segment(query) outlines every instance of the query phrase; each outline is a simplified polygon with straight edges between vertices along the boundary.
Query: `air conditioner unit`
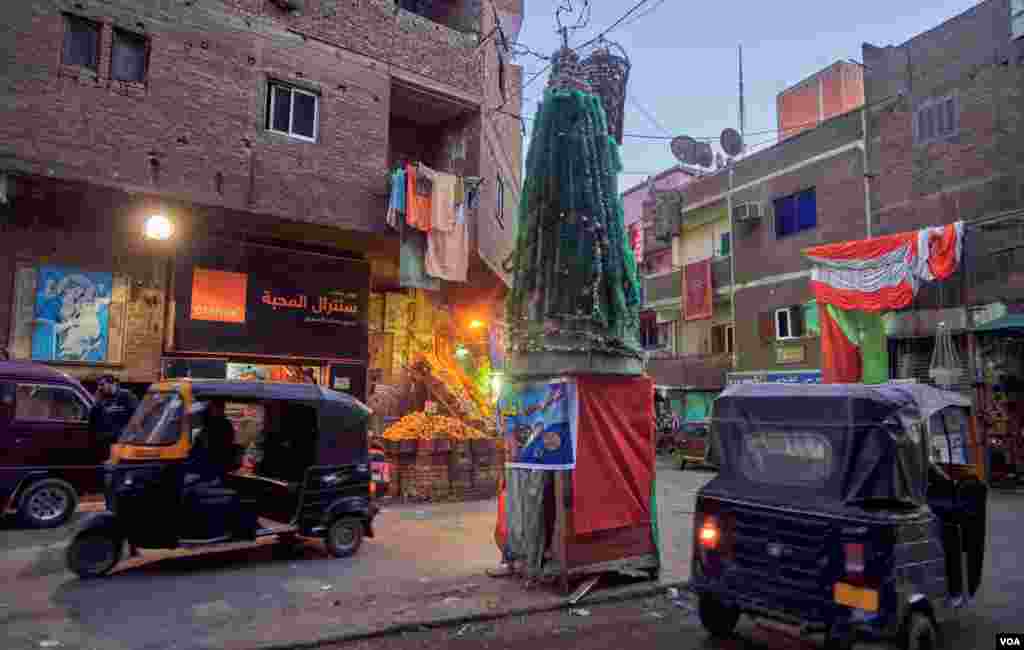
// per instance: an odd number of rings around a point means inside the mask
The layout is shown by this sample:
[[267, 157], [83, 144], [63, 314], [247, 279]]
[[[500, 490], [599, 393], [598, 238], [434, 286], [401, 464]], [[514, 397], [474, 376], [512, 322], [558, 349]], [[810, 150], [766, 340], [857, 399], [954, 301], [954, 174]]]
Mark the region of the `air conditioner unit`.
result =
[[761, 205], [758, 203], [743, 203], [733, 207], [733, 219], [737, 222], [750, 222], [759, 220], [761, 217]]

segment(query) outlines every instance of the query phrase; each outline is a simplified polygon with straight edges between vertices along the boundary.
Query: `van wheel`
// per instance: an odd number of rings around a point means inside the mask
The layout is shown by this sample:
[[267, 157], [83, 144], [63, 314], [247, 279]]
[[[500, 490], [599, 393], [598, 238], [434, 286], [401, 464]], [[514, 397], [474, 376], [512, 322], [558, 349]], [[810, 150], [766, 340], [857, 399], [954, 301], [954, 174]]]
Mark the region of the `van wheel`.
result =
[[698, 615], [702, 624], [712, 637], [725, 638], [732, 636], [741, 614], [737, 608], [724, 605], [714, 597], [708, 595], [704, 595], [699, 598], [698, 609]]
[[68, 568], [83, 579], [89, 579], [101, 577], [109, 573], [119, 561], [122, 554], [123, 543], [109, 534], [101, 532], [89, 532], [76, 537], [68, 548], [66, 558]]
[[344, 517], [335, 521], [328, 530], [325, 541], [328, 551], [336, 558], [350, 557], [356, 553], [360, 547], [364, 536], [364, 528], [362, 523], [359, 519]]
[[931, 619], [923, 613], [915, 612], [909, 617], [906, 627], [903, 646], [903, 650], [935, 650], [937, 647], [937, 634], [936, 629]]
[[34, 528], [53, 528], [61, 526], [68, 521], [75, 512], [78, 505], [78, 496], [74, 488], [68, 482], [55, 478], [49, 478], [32, 483], [25, 489], [20, 500], [19, 516], [27, 526]]

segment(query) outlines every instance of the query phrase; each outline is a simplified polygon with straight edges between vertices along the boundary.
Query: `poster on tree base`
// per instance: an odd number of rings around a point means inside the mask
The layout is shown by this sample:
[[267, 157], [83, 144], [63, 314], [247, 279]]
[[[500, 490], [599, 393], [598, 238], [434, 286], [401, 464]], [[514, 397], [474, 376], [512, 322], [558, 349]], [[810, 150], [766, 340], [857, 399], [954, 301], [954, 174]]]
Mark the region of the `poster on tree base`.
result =
[[578, 405], [575, 380], [559, 379], [549, 381], [507, 384], [502, 391], [497, 410], [498, 428], [506, 440], [506, 467], [524, 469], [557, 470], [574, 469], [576, 460]]

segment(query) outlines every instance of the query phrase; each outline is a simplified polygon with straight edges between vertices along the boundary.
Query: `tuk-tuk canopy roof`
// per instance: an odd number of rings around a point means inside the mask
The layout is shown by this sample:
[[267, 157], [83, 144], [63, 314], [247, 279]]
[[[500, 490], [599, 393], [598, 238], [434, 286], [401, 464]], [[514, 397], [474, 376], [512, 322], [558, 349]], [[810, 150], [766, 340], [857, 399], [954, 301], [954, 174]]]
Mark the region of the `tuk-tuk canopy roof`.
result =
[[319, 432], [318, 462], [322, 464], [357, 462], [366, 462], [367, 424], [372, 411], [360, 401], [350, 395], [313, 384], [303, 384], [240, 380], [199, 380], [184, 379], [168, 382], [170, 386], [189, 384], [194, 400], [201, 401], [216, 399], [245, 402], [250, 401], [282, 401], [304, 404], [316, 409]]
[[782, 384], [739, 384], [728, 387], [713, 404], [713, 439], [721, 463], [718, 488], [747, 498], [753, 495], [795, 505], [815, 501], [821, 509], [887, 502], [920, 505], [925, 503], [929, 443], [925, 427], [928, 416], [948, 406], [970, 407], [970, 401], [957, 394], [924, 385], [904, 384], [865, 385], [849, 384], [791, 385]]

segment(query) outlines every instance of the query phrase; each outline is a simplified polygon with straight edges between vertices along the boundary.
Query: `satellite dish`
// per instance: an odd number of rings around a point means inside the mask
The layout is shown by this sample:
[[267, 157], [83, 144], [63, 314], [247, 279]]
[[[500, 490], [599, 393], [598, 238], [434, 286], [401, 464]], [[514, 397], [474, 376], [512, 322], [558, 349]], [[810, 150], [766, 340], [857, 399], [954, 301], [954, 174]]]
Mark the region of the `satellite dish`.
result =
[[727, 155], [731, 156], [735, 156], [742, 152], [743, 148], [743, 143], [742, 136], [735, 129], [727, 128], [722, 131], [720, 138], [720, 145]]
[[703, 167], [711, 167], [714, 161], [713, 152], [710, 143], [701, 143], [697, 145], [697, 164]]
[[674, 156], [681, 162], [685, 164], [697, 164], [698, 156], [698, 144], [696, 140], [688, 136], [678, 136], [671, 141], [670, 148]]

